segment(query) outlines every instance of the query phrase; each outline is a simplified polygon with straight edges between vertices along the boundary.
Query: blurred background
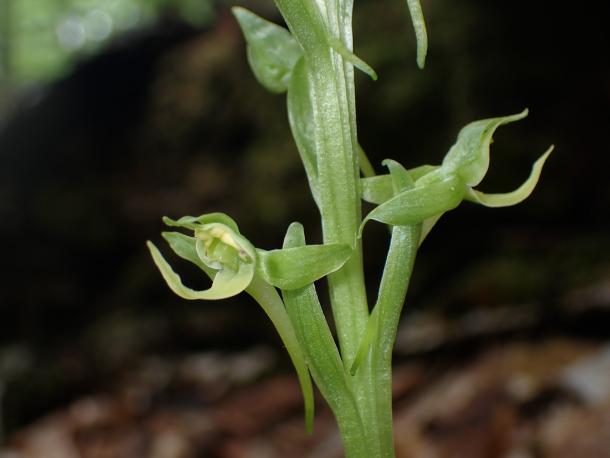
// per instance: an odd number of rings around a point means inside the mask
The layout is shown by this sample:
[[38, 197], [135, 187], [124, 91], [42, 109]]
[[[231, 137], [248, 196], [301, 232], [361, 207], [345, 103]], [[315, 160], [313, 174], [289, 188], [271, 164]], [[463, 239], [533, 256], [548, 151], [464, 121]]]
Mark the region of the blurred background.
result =
[[[272, 1], [171, 0], [0, 0], [0, 230], [5, 268], [0, 285], [0, 457], [53, 457], [338, 456], [336, 433], [322, 403], [315, 435], [304, 435], [299, 394], [288, 360], [264, 315], [247, 296], [219, 302], [186, 302], [169, 293], [149, 257], [144, 241], [161, 242], [161, 217], [224, 211], [237, 220], [243, 233], [259, 248], [277, 248], [290, 221], [302, 221], [311, 240], [320, 240], [317, 216], [287, 124], [284, 97], [266, 93], [248, 70], [243, 39], [228, 7], [242, 5], [280, 23]], [[405, 5], [399, 1], [356, 0], [354, 24], [356, 53], [378, 71], [378, 82], [357, 75], [359, 139], [380, 174], [382, 160], [391, 156], [408, 167], [441, 161], [461, 127], [473, 120], [531, 110], [528, 118], [496, 132], [489, 174], [479, 189], [493, 193], [515, 188], [528, 174], [532, 163], [551, 143], [556, 146], [533, 196], [520, 206], [496, 211], [466, 203], [444, 217], [421, 249], [396, 347], [396, 416], [399, 456], [461, 456], [610, 457], [610, 197], [608, 135], [610, 123], [609, 5], [593, 2], [579, 9], [560, 2], [423, 1], [430, 41], [426, 70], [416, 69], [414, 38]], [[365, 237], [367, 278], [373, 301], [388, 238], [384, 228], [370, 224]], [[175, 260], [187, 283], [201, 287], [206, 283], [192, 268]]]

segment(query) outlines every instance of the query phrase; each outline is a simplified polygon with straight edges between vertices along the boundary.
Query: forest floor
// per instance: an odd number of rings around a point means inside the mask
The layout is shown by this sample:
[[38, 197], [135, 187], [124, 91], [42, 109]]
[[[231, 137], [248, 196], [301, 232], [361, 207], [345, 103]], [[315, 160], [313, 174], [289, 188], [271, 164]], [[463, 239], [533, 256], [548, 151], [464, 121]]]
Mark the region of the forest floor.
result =
[[[526, 307], [473, 312], [451, 320], [429, 313], [411, 317], [399, 330], [394, 375], [395, 432], [398, 457], [539, 458], [610, 458], [610, 339], [600, 331], [609, 321], [610, 281], [574, 292], [546, 326], [549, 320]], [[113, 389], [84, 396], [11, 434], [0, 454], [0, 458], [178, 458], [201, 457], [243, 458], [288, 457], [330, 458], [342, 456], [340, 440], [334, 421], [322, 399], [318, 399], [314, 431], [310, 436], [304, 430], [301, 391], [277, 349], [261, 346], [238, 352], [206, 352], [173, 358], [146, 357], [112, 382]]]

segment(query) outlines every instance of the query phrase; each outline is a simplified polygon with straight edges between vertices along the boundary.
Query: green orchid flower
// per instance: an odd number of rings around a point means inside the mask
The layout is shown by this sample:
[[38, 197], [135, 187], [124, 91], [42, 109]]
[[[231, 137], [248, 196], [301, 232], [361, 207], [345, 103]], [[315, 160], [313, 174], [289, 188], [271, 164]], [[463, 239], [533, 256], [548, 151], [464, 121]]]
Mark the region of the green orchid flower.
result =
[[516, 189], [508, 193], [488, 194], [474, 189], [483, 179], [488, 169], [490, 160], [490, 146], [493, 134], [498, 127], [524, 118], [529, 112], [525, 110], [519, 114], [476, 121], [463, 128], [458, 135], [456, 143], [450, 149], [440, 166], [422, 166], [408, 171], [414, 182], [413, 186], [396, 193], [392, 183], [391, 174], [361, 179], [362, 199], [379, 205], [367, 215], [362, 224], [360, 231], [368, 220], [375, 220], [393, 226], [423, 224], [422, 239], [444, 213], [458, 206], [465, 199], [489, 207], [503, 207], [515, 205], [526, 199], [533, 191], [539, 179], [544, 164], [553, 149], [552, 145], [533, 165], [529, 177]]
[[166, 282], [173, 292], [182, 298], [191, 300], [200, 299], [210, 300], [221, 299], [233, 296], [245, 290], [251, 283], [255, 273], [256, 252], [251, 243], [240, 234], [234, 221], [224, 214], [211, 214], [198, 217], [184, 217], [176, 221], [169, 218], [163, 218], [166, 225], [193, 230], [195, 236], [189, 237], [179, 232], [163, 232], [163, 236], [178, 255], [198, 266], [214, 280], [211, 287], [202, 291], [196, 291], [184, 285], [179, 275], [175, 273], [156, 247], [149, 241], [148, 245], [154, 261]]
[[186, 216], [176, 221], [166, 217], [162, 219], [167, 225], [193, 231], [193, 237], [179, 232], [166, 232], [162, 234], [176, 254], [200, 267], [213, 281], [211, 287], [202, 291], [196, 291], [184, 285], [180, 277], [163, 257], [154, 244], [148, 241], [148, 246], [154, 261], [169, 287], [180, 297], [190, 300], [215, 300], [234, 296], [247, 289], [256, 277], [273, 286], [286, 290], [302, 288], [339, 269], [351, 256], [352, 248], [346, 244], [309, 245], [268, 251], [256, 248], [240, 233], [234, 220], [222, 213], [213, 213], [196, 217]]
[[351, 256], [352, 248], [346, 244], [304, 245], [269, 251], [257, 249], [241, 234], [235, 221], [223, 213], [212, 213], [196, 217], [188, 216], [175, 220], [162, 218], [166, 225], [192, 231], [192, 235], [176, 232], [162, 232], [163, 236], [177, 255], [197, 266], [212, 279], [212, 284], [208, 289], [197, 291], [185, 286], [180, 277], [172, 268], [152, 242], [146, 242], [155, 263], [164, 279], [172, 291], [182, 298], [190, 300], [213, 300], [227, 298], [245, 291], [257, 301], [271, 320], [283, 341], [294, 364], [301, 383], [305, 401], [306, 423], [311, 428], [313, 413], [313, 391], [305, 358], [284, 304], [275, 287], [279, 287], [284, 291], [298, 290], [339, 269]]

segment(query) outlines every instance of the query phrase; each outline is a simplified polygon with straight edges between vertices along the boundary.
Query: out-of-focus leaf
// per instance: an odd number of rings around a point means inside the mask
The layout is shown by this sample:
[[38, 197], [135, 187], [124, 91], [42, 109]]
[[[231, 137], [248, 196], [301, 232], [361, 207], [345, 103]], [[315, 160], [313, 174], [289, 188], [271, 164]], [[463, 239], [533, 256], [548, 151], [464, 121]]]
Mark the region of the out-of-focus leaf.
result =
[[416, 37], [417, 45], [417, 63], [420, 69], [424, 69], [427, 52], [428, 42], [426, 27], [421, 5], [419, 0], [407, 0], [407, 4], [411, 17]]
[[303, 53], [299, 44], [286, 29], [259, 17], [255, 14], [242, 7], [234, 7], [232, 10], [242, 30], [248, 45], [247, 50], [248, 60], [257, 80], [268, 90], [275, 93], [281, 93], [287, 91], [293, 68]]

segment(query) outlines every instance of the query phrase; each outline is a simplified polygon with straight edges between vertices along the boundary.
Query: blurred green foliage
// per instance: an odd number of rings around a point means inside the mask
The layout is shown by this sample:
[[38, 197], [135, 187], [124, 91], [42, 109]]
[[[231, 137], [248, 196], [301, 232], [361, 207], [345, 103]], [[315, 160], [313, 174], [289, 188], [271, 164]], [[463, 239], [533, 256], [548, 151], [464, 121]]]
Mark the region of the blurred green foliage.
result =
[[212, 0], [0, 0], [0, 88], [9, 86], [48, 81], [66, 73], [77, 58], [93, 53], [117, 35], [152, 24], [164, 14], [171, 14], [197, 27], [208, 24], [213, 16]]

